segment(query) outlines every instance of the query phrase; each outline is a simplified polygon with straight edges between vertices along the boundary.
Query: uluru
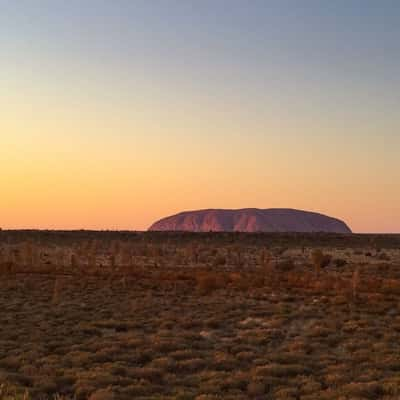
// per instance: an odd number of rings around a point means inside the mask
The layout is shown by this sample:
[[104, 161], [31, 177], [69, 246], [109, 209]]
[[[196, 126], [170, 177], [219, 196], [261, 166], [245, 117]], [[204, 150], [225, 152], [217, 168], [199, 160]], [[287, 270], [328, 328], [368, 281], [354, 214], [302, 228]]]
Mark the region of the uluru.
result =
[[339, 233], [347, 234], [352, 232], [346, 223], [339, 219], [324, 215], [319, 213], [286, 208], [271, 208], [267, 209], [247, 208], [242, 209], [209, 209], [193, 211], [187, 211], [163, 218], [151, 225], [149, 231], [161, 231], [216, 232], [301, 232], [309, 233], [314, 232]]

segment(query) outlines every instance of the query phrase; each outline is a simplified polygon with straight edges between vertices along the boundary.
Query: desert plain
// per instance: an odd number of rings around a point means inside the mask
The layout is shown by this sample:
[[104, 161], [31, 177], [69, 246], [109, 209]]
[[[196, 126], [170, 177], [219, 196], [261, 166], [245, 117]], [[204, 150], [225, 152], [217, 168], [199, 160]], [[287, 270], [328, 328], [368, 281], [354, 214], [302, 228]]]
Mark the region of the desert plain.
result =
[[0, 231], [0, 399], [83, 399], [97, 400], [124, 399], [172, 400], [257, 399], [293, 400], [400, 399], [400, 235], [316, 234], [105, 232]]

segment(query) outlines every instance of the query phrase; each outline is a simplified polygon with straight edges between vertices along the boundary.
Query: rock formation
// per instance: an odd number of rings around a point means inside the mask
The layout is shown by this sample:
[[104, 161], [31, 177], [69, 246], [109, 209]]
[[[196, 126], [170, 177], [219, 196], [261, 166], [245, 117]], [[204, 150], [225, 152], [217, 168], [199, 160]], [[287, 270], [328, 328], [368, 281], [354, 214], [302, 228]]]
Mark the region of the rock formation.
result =
[[232, 210], [224, 209], [212, 209], [182, 212], [178, 214], [164, 218], [154, 223], [149, 229], [152, 231], [181, 231], [200, 232], [219, 231], [232, 232], [236, 231], [243, 232], [321, 232], [344, 233], [351, 233], [350, 228], [341, 220], [317, 213], [292, 209], [282, 209], [278, 208], [264, 209], [249, 208], [245, 209]]

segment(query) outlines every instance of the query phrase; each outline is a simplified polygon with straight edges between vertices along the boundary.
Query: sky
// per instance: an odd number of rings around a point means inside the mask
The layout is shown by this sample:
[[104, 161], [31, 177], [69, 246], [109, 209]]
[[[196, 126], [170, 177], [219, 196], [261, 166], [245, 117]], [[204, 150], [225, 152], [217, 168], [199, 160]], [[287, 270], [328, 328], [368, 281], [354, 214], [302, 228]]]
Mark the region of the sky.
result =
[[244, 1], [232, 0], [142, 0], [68, 0], [0, 0], [0, 224], [2, 228], [86, 229], [145, 229], [157, 219], [180, 211], [207, 208], [287, 207], [320, 212], [345, 220], [355, 232], [400, 232], [400, 2], [359, 0]]

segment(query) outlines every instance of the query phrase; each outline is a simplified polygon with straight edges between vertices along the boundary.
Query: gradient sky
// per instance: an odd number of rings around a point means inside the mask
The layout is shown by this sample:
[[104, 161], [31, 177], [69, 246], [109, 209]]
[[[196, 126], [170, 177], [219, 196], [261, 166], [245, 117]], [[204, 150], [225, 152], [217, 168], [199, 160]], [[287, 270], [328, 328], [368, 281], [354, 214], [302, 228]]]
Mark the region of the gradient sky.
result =
[[0, 225], [4, 228], [30, 228], [145, 229], [156, 219], [179, 211], [202, 208], [287, 207], [317, 211], [344, 219], [355, 232], [400, 232], [400, 1], [337, 0], [333, 1], [184, 0], [178, 1], [78, 0], [0, 0]]

